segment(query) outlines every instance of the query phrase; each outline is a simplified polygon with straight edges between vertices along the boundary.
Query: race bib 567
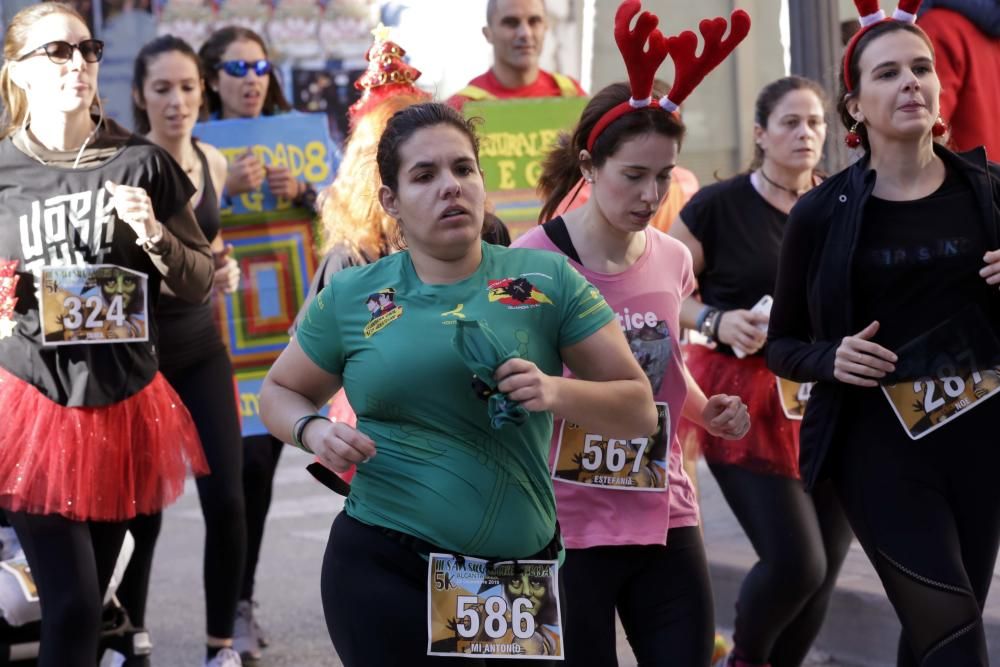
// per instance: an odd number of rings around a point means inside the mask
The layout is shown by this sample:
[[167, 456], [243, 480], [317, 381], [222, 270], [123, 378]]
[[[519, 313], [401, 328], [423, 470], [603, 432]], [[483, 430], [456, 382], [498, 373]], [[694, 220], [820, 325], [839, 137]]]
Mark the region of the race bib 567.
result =
[[658, 421], [656, 431], [648, 436], [629, 440], [609, 438], [599, 434], [588, 433], [578, 425], [563, 422], [560, 432], [552, 477], [565, 482], [612, 489], [636, 491], [664, 491], [667, 487], [667, 461], [671, 428], [669, 408], [667, 404], [657, 402]]

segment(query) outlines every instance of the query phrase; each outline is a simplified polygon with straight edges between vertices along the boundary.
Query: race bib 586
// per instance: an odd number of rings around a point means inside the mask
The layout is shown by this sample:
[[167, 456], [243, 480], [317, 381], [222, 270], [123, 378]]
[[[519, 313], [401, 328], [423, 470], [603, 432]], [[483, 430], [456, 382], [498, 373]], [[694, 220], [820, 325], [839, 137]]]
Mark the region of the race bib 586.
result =
[[484, 658], [563, 659], [561, 616], [558, 580], [558, 561], [539, 560], [491, 562], [469, 557], [459, 559], [452, 555], [432, 553], [428, 559], [428, 655]]

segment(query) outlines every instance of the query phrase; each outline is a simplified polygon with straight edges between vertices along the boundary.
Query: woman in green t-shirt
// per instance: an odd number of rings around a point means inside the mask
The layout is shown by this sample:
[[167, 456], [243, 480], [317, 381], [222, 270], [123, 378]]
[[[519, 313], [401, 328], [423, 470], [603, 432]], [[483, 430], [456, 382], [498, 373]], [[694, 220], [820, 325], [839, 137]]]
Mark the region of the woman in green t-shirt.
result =
[[[456, 652], [522, 654], [544, 645], [546, 654], [560, 654], [559, 621], [536, 623], [523, 614], [499, 615], [471, 591], [474, 607], [453, 606], [443, 622], [434, 621], [441, 599], [429, 591], [428, 554], [453, 554], [459, 570], [468, 558], [558, 561], [561, 550], [547, 460], [553, 413], [593, 431], [637, 438], [655, 429], [656, 413], [647, 379], [631, 354], [614, 314], [599, 293], [558, 254], [493, 246], [481, 242], [485, 196], [476, 135], [464, 117], [442, 104], [412, 105], [392, 117], [379, 143], [380, 203], [402, 229], [408, 248], [369, 265], [339, 271], [312, 302], [292, 342], [270, 370], [261, 392], [262, 419], [275, 436], [315, 453], [325, 465], [339, 472], [360, 463], [344, 511], [335, 519], [323, 566], [322, 592], [329, 631], [344, 665], [438, 664], [438, 655]], [[358, 415], [357, 429], [329, 421], [316, 412], [343, 385]], [[500, 631], [520, 619], [520, 634]], [[563, 363], [572, 369], [578, 379], [562, 378]], [[531, 611], [532, 600], [525, 595], [519, 609]], [[543, 634], [546, 642], [518, 641]], [[455, 588], [442, 576], [440, 589]], [[553, 564], [550, 587], [557, 588]]]

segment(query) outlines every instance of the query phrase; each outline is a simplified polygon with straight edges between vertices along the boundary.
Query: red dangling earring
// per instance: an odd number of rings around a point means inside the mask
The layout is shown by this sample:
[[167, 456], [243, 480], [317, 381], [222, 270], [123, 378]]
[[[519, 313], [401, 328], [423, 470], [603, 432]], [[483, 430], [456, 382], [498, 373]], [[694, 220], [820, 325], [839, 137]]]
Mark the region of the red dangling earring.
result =
[[938, 116], [934, 123], [932, 127], [932, 135], [935, 137], [940, 137], [944, 135], [947, 131], [948, 127], [945, 121], [939, 116]]
[[857, 130], [859, 123], [856, 121], [845, 135], [845, 143], [848, 147], [853, 149], [858, 147], [862, 144], [861, 137], [857, 132]]

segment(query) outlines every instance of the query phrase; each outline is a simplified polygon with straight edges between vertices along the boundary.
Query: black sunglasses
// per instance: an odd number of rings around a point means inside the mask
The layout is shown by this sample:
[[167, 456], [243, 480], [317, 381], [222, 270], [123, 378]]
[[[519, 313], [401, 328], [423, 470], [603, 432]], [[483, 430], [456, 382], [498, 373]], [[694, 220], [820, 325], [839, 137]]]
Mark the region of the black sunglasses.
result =
[[74, 50], [78, 50], [85, 62], [96, 63], [100, 61], [103, 55], [104, 42], [95, 38], [82, 41], [75, 45], [61, 40], [49, 42], [28, 52], [16, 60], [20, 62], [30, 57], [44, 53], [50, 61], [56, 64], [65, 64], [72, 59]]
[[262, 59], [256, 61], [236, 60], [224, 61], [216, 65], [216, 69], [221, 69], [231, 76], [240, 78], [245, 77], [252, 68], [255, 73], [258, 77], [262, 77], [268, 74], [272, 68], [272, 63], [268, 60]]

